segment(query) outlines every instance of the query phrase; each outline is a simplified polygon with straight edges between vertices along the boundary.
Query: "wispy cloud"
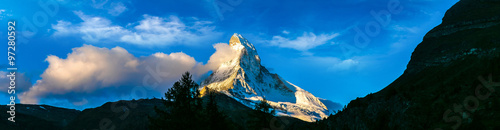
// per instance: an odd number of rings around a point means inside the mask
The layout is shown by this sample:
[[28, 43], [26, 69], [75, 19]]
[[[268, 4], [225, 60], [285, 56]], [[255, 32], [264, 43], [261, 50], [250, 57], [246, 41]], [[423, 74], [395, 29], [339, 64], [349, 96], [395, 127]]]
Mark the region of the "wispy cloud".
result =
[[395, 31], [402, 32], [404, 32], [412, 34], [418, 33], [420, 30], [421, 29], [416, 26], [412, 27], [408, 27], [399, 25], [394, 25], [393, 27], [392, 25], [392, 29]]
[[104, 7], [104, 5], [105, 5], [110, 1], [106, 0], [92, 0], [92, 4], [91, 5], [93, 8], [100, 9]]
[[112, 8], [108, 9], [108, 14], [112, 15], [113, 16], [117, 16], [121, 14], [125, 11], [127, 10], [127, 8], [123, 3], [119, 2], [117, 3], [111, 3], [111, 7]]
[[61, 36], [76, 35], [81, 36], [81, 38], [87, 42], [91, 43], [104, 42], [119, 42], [118, 38], [124, 35], [132, 33], [132, 32], [128, 30], [121, 26], [113, 25], [111, 21], [105, 18], [101, 17], [94, 17], [86, 15], [80, 11], [76, 11], [74, 12], [83, 22], [76, 24], [61, 20], [56, 23], [58, 24], [52, 25], [52, 28], [57, 31], [52, 35], [57, 36]]
[[342, 61], [332, 65], [332, 66], [327, 69], [327, 70], [332, 71], [337, 71], [348, 70], [355, 67], [359, 64], [359, 61], [357, 61], [352, 59], [348, 59], [346, 60], [342, 60]]
[[215, 28], [210, 21], [196, 21], [188, 23], [182, 22], [178, 16], [171, 16], [166, 18], [157, 16], [143, 15], [143, 19], [135, 23], [131, 23], [130, 25], [138, 24], [132, 28], [123, 27], [118, 25], [114, 25], [111, 20], [101, 17], [85, 15], [82, 11], [75, 11], [74, 13], [84, 22], [74, 24], [63, 20], [58, 21], [52, 28], [57, 31], [52, 35], [57, 36], [77, 35], [87, 42], [91, 43], [110, 42], [118, 42], [142, 45], [163, 46], [167, 46], [177, 44], [186, 44], [191, 45], [203, 41], [214, 39], [222, 35], [222, 33], [215, 31]]
[[282, 33], [285, 34], [290, 34], [290, 32], [286, 30], [283, 30]]
[[[328, 34], [323, 34], [317, 35], [311, 32], [304, 32], [303, 35], [295, 38], [292, 38], [280, 36], [273, 36], [269, 43], [274, 46], [278, 46], [284, 48], [289, 48], [301, 51], [308, 51], [308, 50], [324, 44], [329, 42], [331, 40], [339, 35], [338, 33]], [[284, 31], [282, 32], [286, 34], [290, 32]]]
[[298, 62], [305, 63], [311, 63], [316, 65], [325, 70], [334, 72], [339, 71], [348, 71], [356, 68], [360, 66], [360, 62], [359, 59], [345, 59], [345, 60], [335, 57], [328, 57], [312, 56], [308, 56], [306, 57], [302, 57], [298, 59]]

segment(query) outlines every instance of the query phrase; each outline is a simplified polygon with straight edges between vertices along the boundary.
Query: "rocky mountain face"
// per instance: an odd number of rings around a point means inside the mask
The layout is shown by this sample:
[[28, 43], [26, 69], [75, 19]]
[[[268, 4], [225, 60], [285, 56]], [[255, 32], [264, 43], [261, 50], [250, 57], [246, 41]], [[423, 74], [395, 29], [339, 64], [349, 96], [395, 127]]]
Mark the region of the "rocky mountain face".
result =
[[500, 0], [461, 0], [446, 12], [442, 23], [427, 33], [422, 42], [417, 46], [403, 75], [379, 92], [351, 101], [344, 110], [322, 122], [322, 128], [335, 129], [454, 129], [500, 129], [500, 108], [500, 96], [497, 90], [500, 84]]
[[310, 93], [291, 83], [285, 80], [278, 75], [269, 72], [265, 67], [260, 64], [261, 60], [254, 46], [249, 41], [238, 34], [234, 34], [231, 38], [229, 43], [234, 52], [235, 57], [231, 60], [224, 63], [203, 82], [201, 86], [207, 87], [225, 94], [233, 98], [251, 108], [253, 108], [255, 103], [261, 100], [265, 99], [269, 101], [269, 104], [278, 110], [278, 115], [289, 116], [310, 122], [315, 121], [328, 116], [331, 111], [339, 109], [339, 105], [316, 97]]

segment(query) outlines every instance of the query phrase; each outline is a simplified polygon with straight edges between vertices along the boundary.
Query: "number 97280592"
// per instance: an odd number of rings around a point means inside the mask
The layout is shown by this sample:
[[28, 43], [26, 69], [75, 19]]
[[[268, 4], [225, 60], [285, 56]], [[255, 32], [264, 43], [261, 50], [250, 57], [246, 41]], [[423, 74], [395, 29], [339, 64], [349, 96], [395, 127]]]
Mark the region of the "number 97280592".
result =
[[9, 21], [8, 24], [8, 55], [9, 64], [10, 66], [14, 66], [15, 64], [15, 43], [16, 45], [15, 38], [16, 40], [15, 33], [15, 21]]

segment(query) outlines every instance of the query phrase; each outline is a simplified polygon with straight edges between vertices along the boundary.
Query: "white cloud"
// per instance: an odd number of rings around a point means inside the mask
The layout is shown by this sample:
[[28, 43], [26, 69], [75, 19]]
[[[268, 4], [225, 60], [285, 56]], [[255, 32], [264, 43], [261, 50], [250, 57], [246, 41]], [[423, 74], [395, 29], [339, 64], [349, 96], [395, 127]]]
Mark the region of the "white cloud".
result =
[[[86, 105], [85, 100], [104, 98], [119, 99], [118, 95], [129, 95], [135, 86], [142, 86], [146, 87], [150, 90], [161, 93], [165, 92], [184, 72], [189, 71], [193, 74], [195, 79], [206, 73], [210, 70], [214, 70], [223, 62], [228, 59], [229, 51], [230, 46], [224, 43], [214, 44], [216, 51], [210, 58], [206, 65], [196, 61], [193, 57], [181, 52], [167, 54], [159, 52], [146, 57], [135, 57], [123, 48], [119, 47], [111, 48], [101, 48], [90, 45], [86, 45], [73, 49], [73, 52], [68, 54], [66, 60], [55, 56], [48, 56], [46, 60], [50, 65], [44, 72], [39, 80], [28, 90], [18, 96], [22, 103], [37, 103], [42, 99], [55, 99], [64, 100], [77, 105]], [[145, 78], [149, 76], [149, 80]]]
[[103, 6], [107, 4], [109, 1], [110, 0], [92, 0], [92, 2], [91, 6], [97, 9], [99, 9], [103, 8]]
[[324, 44], [331, 40], [339, 35], [338, 33], [330, 34], [323, 34], [317, 35], [311, 32], [304, 32], [303, 35], [294, 39], [287, 38], [280, 36], [273, 36], [272, 40], [268, 42], [272, 45], [277, 46], [285, 48], [290, 48], [301, 51], [306, 51], [308, 50]]
[[282, 33], [285, 34], [290, 34], [290, 32], [286, 30], [283, 30]]
[[127, 10], [127, 8], [123, 3], [119, 2], [117, 3], [111, 3], [111, 7], [112, 8], [108, 9], [108, 14], [112, 15], [113, 16], [117, 16], [121, 14], [122, 13]]
[[233, 59], [239, 55], [234, 55], [238, 53], [238, 52], [230, 47], [228, 44], [224, 43], [218, 43], [213, 46], [216, 50], [217, 51], [213, 54], [212, 55], [209, 60], [205, 66], [204, 71], [212, 70], [216, 70], [221, 64], [227, 61], [229, 61]]
[[112, 22], [110, 20], [100, 17], [92, 17], [84, 14], [80, 11], [76, 11], [74, 12], [83, 22], [76, 25], [66, 21], [61, 21], [63, 20], [58, 21], [56, 25], [52, 25], [52, 29], [57, 31], [52, 35], [57, 36], [64, 36], [77, 34], [82, 36], [80, 37], [87, 42], [93, 43], [102, 42], [115, 42], [117, 37], [120, 37], [127, 34], [131, 33], [130, 31], [120, 26], [112, 25]]
[[344, 60], [335, 64], [332, 64], [334, 65], [330, 67], [326, 70], [332, 71], [335, 71], [348, 70], [354, 67], [359, 64], [359, 62], [355, 60], [351, 59], [346, 59], [348, 60]]
[[136, 32], [125, 35], [121, 37], [121, 41], [126, 42], [137, 44], [151, 44], [166, 45], [176, 43], [192, 44], [199, 41], [204, 41], [219, 36], [222, 33], [214, 32], [215, 27], [210, 26], [204, 26], [211, 24], [211, 22], [201, 21], [197, 21], [191, 26], [186, 26], [179, 18], [175, 16], [171, 16], [168, 18], [157, 17], [155, 16], [143, 15], [144, 19], [139, 22], [139, 24], [133, 28], [137, 31]]
[[330, 71], [343, 71], [355, 69], [355, 68], [360, 66], [359, 63], [359, 59], [347, 59], [343, 60], [339, 58], [335, 57], [323, 57], [313, 56], [309, 56], [307, 57], [303, 57], [298, 60], [298, 62], [303, 63], [312, 63], [316, 65], [321, 68], [325, 68], [325, 70]]
[[394, 31], [397, 31], [401, 33], [409, 33], [414, 34], [419, 32], [420, 30], [420, 28], [416, 26], [414, 27], [407, 27], [399, 25], [395, 25], [392, 27]]
[[[183, 22], [177, 16], [171, 16], [167, 18], [147, 15], [143, 15], [143, 19], [139, 21], [137, 25], [132, 28], [127, 28], [117, 25], [113, 25], [111, 21], [105, 18], [99, 17], [94, 17], [83, 14], [81, 11], [75, 11], [75, 14], [79, 16], [83, 21], [83, 22], [75, 24], [61, 20], [56, 24], [51, 26], [56, 32], [52, 35], [57, 36], [77, 35], [87, 42], [91, 43], [110, 42], [120, 42], [140, 45], [163, 46], [178, 44], [184, 44], [191, 45], [202, 41], [206, 41], [214, 39], [220, 36], [223, 33], [216, 32], [214, 26], [210, 26], [212, 23], [208, 21], [197, 21], [190, 23], [190, 27]], [[132, 24], [127, 24], [131, 26]]]
[[52, 29], [56, 30], [58, 31], [53, 34], [54, 35], [68, 35], [74, 33], [72, 29], [70, 29], [70, 26], [72, 26], [70, 22], [65, 21], [61, 20], [60, 20], [56, 22], [58, 23], [54, 25], [52, 25]]
[[87, 93], [103, 87], [109, 87], [115, 85], [119, 85], [129, 79], [128, 75], [138, 72], [137, 67], [139, 63], [138, 59], [133, 56], [123, 49], [124, 48], [117, 47], [110, 49], [93, 47], [95, 46], [85, 45], [79, 48], [74, 48], [72, 53], [68, 54], [67, 59], [62, 59], [56, 56], [48, 56], [46, 60], [49, 64], [49, 66], [41, 76], [43, 78], [37, 81], [29, 90], [20, 95], [21, 103], [38, 103], [38, 98], [47, 96], [50, 94], [66, 94], [72, 92], [83, 93]]

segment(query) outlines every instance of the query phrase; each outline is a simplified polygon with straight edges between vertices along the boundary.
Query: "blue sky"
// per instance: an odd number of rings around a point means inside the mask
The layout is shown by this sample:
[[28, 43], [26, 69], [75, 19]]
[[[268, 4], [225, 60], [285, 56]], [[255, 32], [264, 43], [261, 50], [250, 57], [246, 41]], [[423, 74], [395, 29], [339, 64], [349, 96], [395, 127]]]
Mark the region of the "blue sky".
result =
[[[136, 89], [141, 85], [147, 66], [162, 63], [170, 66], [163, 66], [169, 74], [159, 85], [167, 86], [177, 79], [180, 70], [196, 71], [196, 78], [201, 81], [211, 71], [199, 66], [208, 66], [211, 55], [216, 51], [215, 43], [227, 43], [233, 33], [241, 34], [255, 45], [262, 60], [262, 64], [274, 73], [312, 93], [316, 96], [346, 105], [350, 100], [376, 92], [388, 85], [403, 73], [414, 49], [421, 41], [426, 32], [439, 24], [444, 14], [457, 0], [377, 0], [371, 1], [363, 0], [273, 1], [251, 0], [152, 0], [147, 2], [135, 0], [87, 0], [75, 2], [67, 0], [41, 1], [22, 0], [13, 2], [4, 2], [0, 6], [0, 17], [1, 25], [0, 36], [7, 36], [7, 21], [16, 20], [17, 38], [16, 62], [22, 77], [18, 79], [18, 97], [24, 93], [37, 100], [28, 103], [37, 103], [81, 109], [98, 106], [107, 101], [146, 97], [160, 97], [163, 92], [162, 87], [151, 89]], [[123, 64], [144, 68], [132, 72], [129, 68], [114, 67]], [[7, 95], [3, 87], [0, 96], [2, 104], [8, 104]], [[99, 55], [93, 59], [79, 56], [91, 54]], [[0, 62], [6, 73], [7, 59]], [[5, 76], [0, 76], [2, 83], [6, 83]], [[57, 78], [63, 75], [71, 76], [73, 78]], [[1, 49], [0, 54], [6, 54], [6, 49]], [[179, 66], [184, 69], [171, 69]], [[92, 65], [105, 67], [87, 67]], [[171, 62], [182, 62], [177, 65]], [[96, 80], [97, 84], [89, 84]], [[1, 37], [5, 42], [7, 37]]]

